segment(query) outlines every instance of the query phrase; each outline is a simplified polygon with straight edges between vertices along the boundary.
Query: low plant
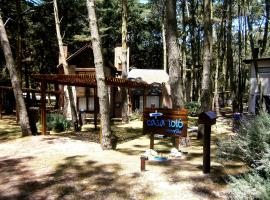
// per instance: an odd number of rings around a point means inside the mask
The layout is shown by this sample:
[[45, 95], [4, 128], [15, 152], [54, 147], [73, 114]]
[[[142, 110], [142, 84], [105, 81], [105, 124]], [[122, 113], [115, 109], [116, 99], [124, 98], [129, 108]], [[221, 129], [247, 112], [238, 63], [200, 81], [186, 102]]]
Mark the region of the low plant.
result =
[[143, 115], [142, 112], [137, 109], [135, 111], [130, 114], [129, 118], [131, 121], [136, 120], [142, 120]]
[[261, 113], [252, 120], [248, 120], [241, 123], [239, 132], [235, 133], [235, 135], [231, 137], [224, 140], [218, 142], [217, 156], [221, 161], [228, 160], [239, 160], [246, 164], [249, 167], [250, 171], [244, 175], [238, 176], [231, 176], [229, 184], [231, 185], [230, 194], [232, 199], [242, 200], [247, 199], [270, 199], [270, 115], [266, 113]]
[[56, 132], [61, 132], [69, 129], [70, 127], [70, 121], [67, 120], [62, 114], [52, 113], [47, 115], [46, 114], [46, 119], [47, 129], [50, 130], [54, 130]]
[[184, 109], [188, 109], [188, 111], [189, 115], [193, 116], [197, 116], [199, 114], [199, 110], [201, 105], [200, 102], [195, 101], [191, 101], [193, 102], [186, 103], [184, 107], [186, 108]]

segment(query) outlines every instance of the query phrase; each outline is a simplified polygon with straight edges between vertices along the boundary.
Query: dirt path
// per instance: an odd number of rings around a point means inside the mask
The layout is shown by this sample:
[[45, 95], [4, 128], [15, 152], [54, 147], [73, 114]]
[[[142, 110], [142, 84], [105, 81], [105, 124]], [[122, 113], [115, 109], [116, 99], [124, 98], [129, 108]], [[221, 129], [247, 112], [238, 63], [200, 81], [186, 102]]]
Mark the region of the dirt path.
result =
[[[224, 168], [220, 164], [216, 162], [213, 154], [211, 174], [205, 175], [201, 172], [202, 158], [202, 149], [201, 142], [196, 140], [192, 137], [190, 147], [183, 147], [182, 150], [187, 153], [183, 158], [171, 160], [163, 163], [153, 162], [155, 161], [147, 162], [146, 167], [147, 171], [140, 173], [140, 155], [149, 148], [149, 140], [147, 136], [143, 136], [125, 143], [119, 144], [116, 151], [103, 151], [98, 143], [73, 139], [69, 137], [55, 136], [35, 136], [16, 139], [15, 133], [19, 131], [18, 127], [9, 119], [0, 120], [0, 137], [5, 139], [0, 139], [0, 199], [111, 199], [209, 199], [225, 199], [226, 185], [223, 180], [225, 176]], [[215, 134], [213, 136], [213, 140], [221, 134], [228, 130], [218, 129], [214, 127]], [[131, 127], [140, 126], [140, 123], [130, 125]], [[157, 145], [157, 148], [164, 148], [164, 143], [163, 145]], [[215, 149], [214, 141], [211, 148]], [[14, 134], [11, 138], [5, 136]], [[233, 167], [239, 170], [241, 166]], [[161, 144], [163, 141], [156, 141]]]

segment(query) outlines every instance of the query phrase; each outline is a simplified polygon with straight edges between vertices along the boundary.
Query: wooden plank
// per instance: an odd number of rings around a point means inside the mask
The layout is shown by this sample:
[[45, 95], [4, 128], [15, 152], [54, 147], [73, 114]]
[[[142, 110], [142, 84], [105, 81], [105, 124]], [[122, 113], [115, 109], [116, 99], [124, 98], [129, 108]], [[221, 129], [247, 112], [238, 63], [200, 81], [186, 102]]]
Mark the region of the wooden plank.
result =
[[46, 93], [45, 95], [46, 86], [44, 81], [42, 81], [41, 84], [41, 127], [42, 125], [41, 130], [41, 134], [44, 135], [46, 134]]
[[[97, 107], [98, 101], [97, 94], [97, 90], [98, 89], [94, 88], [94, 120], [95, 130], [97, 130], [97, 116], [98, 112]], [[100, 128], [101, 130], [101, 127]]]
[[0, 119], [2, 119], [2, 108], [3, 106], [2, 107], [3, 102], [3, 98], [2, 100], [3, 95], [3, 91], [0, 87]]

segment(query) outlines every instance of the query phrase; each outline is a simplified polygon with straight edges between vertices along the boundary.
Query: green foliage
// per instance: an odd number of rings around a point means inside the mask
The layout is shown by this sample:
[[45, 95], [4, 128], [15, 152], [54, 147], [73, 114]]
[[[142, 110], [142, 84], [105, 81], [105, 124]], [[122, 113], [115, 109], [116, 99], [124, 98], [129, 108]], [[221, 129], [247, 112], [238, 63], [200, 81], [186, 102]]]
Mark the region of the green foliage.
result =
[[130, 116], [129, 117], [129, 118], [131, 121], [136, 120], [142, 120], [143, 115], [141, 111], [137, 110], [133, 111], [135, 112], [132, 112]]
[[194, 101], [190, 102], [185, 104], [185, 109], [188, 109], [188, 113], [193, 116], [198, 115], [199, 113], [200, 106], [200, 102]]
[[230, 177], [230, 184], [231, 188], [230, 193], [233, 199], [241, 200], [244, 199], [270, 199], [270, 116], [266, 113], [262, 113], [251, 120], [248, 120], [242, 123], [240, 129], [238, 133], [227, 140], [219, 141], [217, 151], [217, 155], [222, 161], [235, 159], [239, 160], [243, 162], [250, 168], [250, 172], [239, 177]]
[[57, 114], [53, 113], [55, 114], [50, 114], [46, 115], [46, 119], [47, 127], [48, 130], [54, 130], [56, 132], [61, 132], [69, 129], [70, 127], [70, 121], [69, 121], [61, 114]]
[[239, 159], [250, 166], [256, 165], [256, 162], [260, 160], [263, 156], [270, 148], [270, 116], [266, 113], [262, 113], [251, 120], [248, 120], [242, 123], [240, 129], [238, 133], [228, 140], [222, 141], [219, 142], [219, 149], [217, 153], [220, 158], [233, 159]]

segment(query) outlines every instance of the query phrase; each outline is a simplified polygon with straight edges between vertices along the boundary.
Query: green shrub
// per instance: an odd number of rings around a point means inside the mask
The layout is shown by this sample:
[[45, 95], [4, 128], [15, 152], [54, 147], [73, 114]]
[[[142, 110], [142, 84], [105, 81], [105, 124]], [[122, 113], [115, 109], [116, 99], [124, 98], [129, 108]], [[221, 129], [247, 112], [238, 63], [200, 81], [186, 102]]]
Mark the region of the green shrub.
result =
[[54, 130], [56, 132], [61, 132], [69, 129], [70, 127], [70, 122], [61, 114], [54, 113], [46, 115], [46, 119], [47, 127], [48, 130]]
[[230, 176], [230, 184], [231, 188], [230, 193], [232, 199], [242, 200], [247, 199], [270, 199], [270, 116], [266, 113], [262, 113], [251, 120], [246, 121], [241, 123], [240, 130], [232, 137], [222, 141], [218, 142], [217, 156], [223, 161], [236, 159], [241, 161], [245, 163], [249, 168], [250, 172], [245, 174], [238, 177]]
[[188, 111], [189, 115], [194, 116], [198, 115], [199, 114], [199, 110], [201, 105], [200, 106], [200, 102], [194, 101], [192, 102], [186, 103], [184, 107], [186, 108], [184, 109], [188, 109]]
[[130, 121], [137, 120], [142, 120], [143, 115], [142, 112], [136, 109], [135, 111], [131, 113], [129, 117]]

